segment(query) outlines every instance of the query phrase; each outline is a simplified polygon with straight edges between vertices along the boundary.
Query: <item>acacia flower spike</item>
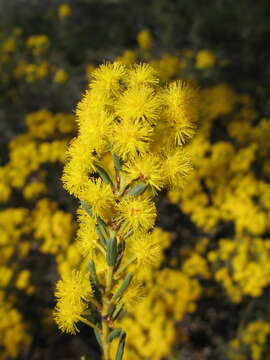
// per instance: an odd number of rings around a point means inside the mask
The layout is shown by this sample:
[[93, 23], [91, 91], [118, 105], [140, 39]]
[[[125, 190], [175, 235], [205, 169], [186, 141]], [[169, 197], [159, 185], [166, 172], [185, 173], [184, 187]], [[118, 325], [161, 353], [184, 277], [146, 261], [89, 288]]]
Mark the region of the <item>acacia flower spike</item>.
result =
[[[191, 168], [189, 159], [183, 149], [184, 144], [193, 136], [197, 114], [197, 101], [196, 90], [186, 83], [174, 82], [164, 87], [160, 86], [158, 75], [150, 65], [142, 64], [126, 67], [118, 62], [102, 65], [94, 71], [89, 86], [83, 98], [78, 104], [76, 113], [79, 129], [77, 138], [70, 145], [62, 179], [66, 190], [80, 201], [81, 205], [78, 210], [78, 220], [79, 224], [76, 243], [83, 258], [80, 269], [67, 275], [57, 283], [56, 291], [57, 303], [54, 315], [60, 330], [74, 334], [79, 330], [77, 324], [83, 322], [94, 328], [96, 336], [102, 348], [104, 360], [122, 359], [124, 350], [126, 335], [123, 330], [115, 326], [115, 321], [124, 308], [129, 310], [145, 295], [139, 273], [155, 267], [159, 263], [161, 253], [160, 238], [153, 232], [157, 214], [154, 198], [160, 191], [171, 189], [182, 189]], [[119, 339], [118, 351], [114, 352], [111, 341], [115, 334]]]

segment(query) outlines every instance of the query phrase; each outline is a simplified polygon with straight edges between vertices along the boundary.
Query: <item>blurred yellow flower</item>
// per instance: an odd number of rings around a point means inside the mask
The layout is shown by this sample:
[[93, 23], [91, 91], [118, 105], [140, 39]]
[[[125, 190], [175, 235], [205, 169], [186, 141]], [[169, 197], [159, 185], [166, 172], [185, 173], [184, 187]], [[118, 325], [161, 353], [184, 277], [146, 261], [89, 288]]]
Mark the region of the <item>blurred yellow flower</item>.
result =
[[196, 68], [201, 69], [206, 68], [213, 67], [216, 61], [216, 59], [214, 55], [210, 50], [204, 49], [198, 52], [196, 56]]
[[61, 4], [58, 9], [58, 16], [60, 20], [63, 20], [71, 14], [71, 9], [69, 5], [67, 4]]

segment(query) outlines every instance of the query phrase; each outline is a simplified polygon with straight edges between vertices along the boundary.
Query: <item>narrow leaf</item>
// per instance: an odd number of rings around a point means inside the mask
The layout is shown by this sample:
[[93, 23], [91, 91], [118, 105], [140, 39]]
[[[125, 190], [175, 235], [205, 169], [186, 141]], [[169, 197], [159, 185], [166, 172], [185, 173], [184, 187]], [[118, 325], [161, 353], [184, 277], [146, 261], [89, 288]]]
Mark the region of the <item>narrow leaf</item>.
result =
[[117, 170], [117, 171], [121, 171], [122, 165], [121, 159], [115, 154], [112, 155], [115, 167]]
[[111, 177], [108, 172], [103, 166], [99, 164], [95, 164], [95, 166], [97, 170], [98, 173], [104, 182], [110, 185], [113, 185], [113, 181], [112, 181]]
[[106, 225], [107, 227], [106, 223], [101, 219], [103, 218], [97, 217], [97, 223], [102, 226], [106, 229]]
[[147, 184], [141, 183], [138, 184], [131, 188], [126, 192], [126, 195], [131, 196], [135, 196], [140, 195], [146, 190], [147, 186]]
[[107, 246], [107, 242], [104, 236], [104, 231], [103, 233], [99, 224], [96, 225], [96, 230], [100, 240], [103, 246], [105, 247]]
[[117, 256], [117, 241], [115, 237], [108, 239], [107, 248], [107, 254], [106, 259], [109, 266], [114, 266], [116, 262]]
[[124, 306], [124, 304], [117, 304], [114, 311], [112, 315], [112, 319], [114, 320], [118, 319], [117, 318], [120, 314]]
[[130, 229], [124, 236], [123, 239], [125, 240], [129, 237], [133, 235], [134, 231], [134, 229]]
[[95, 336], [97, 341], [100, 346], [101, 347], [102, 347], [102, 343], [100, 335], [98, 331], [94, 328], [94, 330]]
[[127, 273], [124, 280], [122, 284], [115, 294], [114, 295], [112, 299], [113, 300], [115, 300], [121, 297], [125, 291], [128, 287], [132, 278], [132, 273]]
[[125, 342], [126, 338], [126, 334], [125, 332], [121, 332], [121, 333], [118, 346], [117, 352], [115, 360], [122, 360], [124, 352]]
[[95, 262], [94, 264], [93, 260], [90, 260], [88, 264], [88, 266], [90, 274], [90, 281], [92, 288], [94, 292], [95, 298], [98, 300], [96, 301], [100, 301], [101, 298], [100, 289], [99, 281], [96, 273]]
[[91, 208], [85, 201], [81, 200], [81, 204], [83, 208], [91, 217], [95, 218], [94, 214], [93, 213]]
[[111, 341], [117, 337], [119, 337], [122, 331], [120, 328], [117, 328], [115, 329], [109, 334], [108, 339], [109, 342], [113, 342]]

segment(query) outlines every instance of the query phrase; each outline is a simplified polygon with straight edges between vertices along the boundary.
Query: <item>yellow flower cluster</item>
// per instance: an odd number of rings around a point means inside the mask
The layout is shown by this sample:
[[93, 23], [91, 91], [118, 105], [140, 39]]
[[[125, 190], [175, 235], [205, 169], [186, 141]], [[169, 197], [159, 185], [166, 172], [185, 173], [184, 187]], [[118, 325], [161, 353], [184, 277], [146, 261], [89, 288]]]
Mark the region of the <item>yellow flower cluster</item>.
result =
[[[134, 49], [126, 49], [116, 60], [127, 66], [133, 65], [135, 63], [142, 60], [146, 61], [158, 72], [160, 80], [163, 82], [169, 81], [180, 78], [195, 78], [193, 73], [195, 69], [199, 70], [201, 74], [208, 71], [216, 66], [224, 66], [224, 62], [220, 62], [212, 51], [208, 49], [202, 49], [196, 52], [196, 51], [189, 49], [184, 49], [176, 51], [175, 54], [161, 52], [157, 57], [158, 50], [153, 45], [153, 38], [149, 29], [142, 29], [137, 36], [137, 41], [138, 47]], [[222, 101], [222, 98], [217, 97], [217, 102]]]
[[49, 65], [47, 61], [40, 61], [36, 63], [30, 63], [22, 62], [15, 67], [14, 72], [14, 77], [17, 78], [24, 78], [27, 82], [32, 83], [38, 80], [43, 79], [47, 77], [49, 73]]
[[9, 208], [0, 212], [0, 227], [1, 231], [0, 246], [1, 251], [0, 268], [0, 289], [2, 290], [8, 287], [13, 286], [19, 289], [24, 289], [30, 293], [34, 290], [29, 284], [29, 272], [20, 268], [20, 259], [26, 257], [30, 249], [29, 243], [26, 241], [25, 237], [29, 232], [31, 228], [29, 214], [29, 210], [22, 208]]
[[257, 360], [262, 360], [266, 359], [264, 349], [268, 342], [268, 338], [270, 334], [270, 324], [263, 320], [255, 320], [257, 321], [250, 322], [241, 332], [238, 338], [232, 340], [229, 345], [230, 345], [229, 355], [230, 359], [234, 360], [244, 360], [248, 359]]
[[47, 49], [49, 45], [49, 40], [47, 36], [45, 35], [33, 35], [29, 37], [28, 37], [26, 41], [26, 45], [31, 51], [34, 56], [39, 56], [43, 54]]
[[[65, 152], [68, 140], [75, 129], [75, 122], [73, 116], [61, 113], [53, 114], [46, 110], [40, 110], [26, 115], [26, 124], [28, 128], [28, 132], [18, 136], [11, 141], [9, 145], [9, 161], [0, 168], [1, 179], [0, 180], [0, 202], [6, 202], [10, 197], [13, 188], [21, 188], [25, 186], [24, 191], [25, 198], [29, 199], [47, 191], [43, 181], [47, 174], [43, 171], [37, 172], [42, 164], [49, 163], [63, 162], [65, 158]], [[32, 178], [30, 175], [36, 172]]]
[[[2, 42], [0, 38], [0, 47], [1, 51], [0, 60], [0, 71], [3, 81], [7, 83], [11, 81], [25, 80], [28, 86], [34, 85], [34, 83], [45, 80], [59, 84], [65, 83], [68, 79], [68, 73], [63, 67], [63, 65], [59, 66], [59, 61], [56, 61], [54, 57], [51, 56], [48, 50], [50, 45], [50, 40], [47, 35], [43, 34], [37, 35], [32, 35], [23, 40], [21, 28], [15, 28], [9, 36]], [[15, 88], [11, 88], [8, 93], [13, 100], [16, 99], [17, 92]]]
[[[109, 334], [114, 332], [113, 322], [124, 306], [128, 309], [136, 304], [142, 295], [142, 273], [147, 273], [160, 262], [161, 252], [161, 242], [153, 229], [156, 217], [156, 209], [152, 197], [159, 191], [167, 188], [182, 189], [184, 181], [190, 170], [190, 161], [183, 149], [184, 144], [193, 136], [198, 114], [197, 105], [198, 101], [195, 89], [185, 82], [177, 81], [164, 87], [160, 87], [158, 77], [153, 68], [145, 64], [135, 65], [129, 68], [117, 62], [103, 65], [92, 72], [92, 79], [83, 99], [78, 105], [76, 114], [80, 132], [69, 147], [67, 161], [62, 178], [65, 188], [80, 200], [81, 205], [78, 211], [79, 223], [77, 242], [80, 251], [89, 265], [91, 283], [88, 287], [91, 294], [90, 301], [95, 307], [97, 314], [94, 320], [86, 316], [89, 299], [81, 295], [72, 300], [72, 290], [66, 297], [67, 291], [55, 292], [58, 299], [54, 317], [62, 331], [74, 333], [77, 329], [76, 323], [80, 320], [92, 326], [101, 342], [105, 359], [109, 359], [110, 347]], [[121, 330], [118, 334], [119, 338], [118, 353], [124, 347], [125, 333]], [[58, 284], [67, 289], [69, 285], [61, 280]], [[184, 311], [181, 303], [178, 313], [182, 315]], [[85, 270], [79, 275], [84, 277]]]
[[31, 342], [31, 339], [27, 333], [27, 328], [23, 322], [22, 316], [16, 308], [12, 307], [12, 301], [10, 298], [8, 301], [4, 300], [3, 296], [0, 292], [0, 330], [1, 334], [0, 341], [1, 350], [0, 359], [3, 360], [7, 360], [15, 358], [19, 356], [27, 353], [27, 350]]
[[214, 263], [215, 271], [215, 279], [223, 285], [233, 302], [240, 302], [245, 295], [256, 297], [261, 296], [265, 287], [269, 286], [270, 282], [270, 250], [270, 241], [266, 239], [244, 237], [237, 239], [221, 239], [219, 242], [219, 247], [217, 251], [212, 251], [208, 253], [208, 259]]
[[17, 299], [16, 295], [18, 291], [24, 291], [30, 295], [34, 289], [30, 284], [30, 272], [21, 265], [22, 260], [26, 257], [29, 252], [30, 248], [29, 244], [26, 240], [26, 236], [30, 230], [29, 211], [22, 208], [12, 208], [0, 211], [0, 250], [1, 254], [0, 263], [0, 327], [1, 335], [0, 339], [1, 353], [0, 358], [4, 360], [17, 357], [24, 348], [26, 350], [31, 340], [21, 314], [15, 307], [15, 303]]
[[48, 199], [42, 199], [37, 202], [36, 206], [31, 215], [33, 229], [34, 231], [34, 236], [36, 240], [43, 240], [41, 246], [40, 251], [46, 253], [58, 254], [62, 249], [62, 251], [67, 249], [71, 241], [74, 230], [74, 225], [72, 222], [72, 218], [71, 214], [66, 213], [58, 209], [57, 203], [53, 202]]
[[58, 16], [60, 20], [65, 20], [69, 15], [70, 17], [71, 11], [71, 9], [69, 5], [64, 3], [60, 5], [58, 9]]
[[[254, 116], [254, 110], [247, 99], [235, 94], [229, 87], [219, 85], [202, 91], [203, 104], [202, 109], [205, 121], [202, 125], [200, 133], [188, 147], [189, 151], [194, 159], [196, 170], [193, 174], [188, 189], [182, 194], [174, 191], [170, 193], [170, 199], [174, 202], [180, 202], [182, 210], [190, 215], [193, 221], [206, 231], [212, 230], [221, 221], [234, 221], [236, 234], [242, 234], [246, 231], [258, 236], [266, 232], [269, 221], [269, 202], [267, 198], [269, 185], [257, 177], [251, 170], [251, 166], [256, 160], [257, 153], [265, 150], [265, 145], [260, 140], [259, 129], [265, 122], [261, 122], [253, 128], [252, 123]], [[242, 142], [242, 146], [236, 147], [227, 141], [218, 141], [211, 145], [210, 139], [212, 124], [218, 116], [224, 118], [230, 132], [233, 127], [235, 135], [237, 125], [240, 133], [241, 120], [234, 120], [234, 112], [239, 106], [241, 113], [246, 112], [245, 122], [250, 123], [249, 128], [250, 133], [255, 132], [256, 136], [252, 134], [252, 141]], [[230, 123], [227, 119], [228, 115], [233, 117]], [[236, 113], [237, 119], [240, 114]]]

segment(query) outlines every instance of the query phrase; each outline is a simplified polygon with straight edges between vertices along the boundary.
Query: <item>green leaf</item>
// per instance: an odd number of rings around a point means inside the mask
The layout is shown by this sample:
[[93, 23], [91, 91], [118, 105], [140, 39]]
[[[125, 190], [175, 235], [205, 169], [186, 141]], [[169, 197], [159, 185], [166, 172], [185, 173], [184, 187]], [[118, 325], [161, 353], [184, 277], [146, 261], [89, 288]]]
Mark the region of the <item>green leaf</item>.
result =
[[117, 241], [115, 237], [113, 237], [109, 239], [107, 245], [107, 254], [106, 259], [109, 266], [113, 266], [115, 265], [118, 253], [117, 248]]
[[117, 328], [115, 329], [109, 334], [108, 339], [109, 342], [113, 342], [111, 341], [117, 337], [119, 337], [122, 331], [120, 328]]
[[140, 183], [136, 185], [130, 189], [126, 192], [126, 195], [131, 196], [136, 196], [140, 195], [146, 190], [147, 186], [147, 184], [141, 183]]
[[99, 281], [96, 273], [95, 262], [94, 264], [93, 260], [90, 260], [88, 264], [88, 266], [90, 274], [90, 281], [92, 288], [94, 292], [95, 297], [99, 303], [100, 302], [101, 297]]
[[103, 232], [101, 227], [98, 223], [96, 226], [96, 230], [100, 240], [103, 246], [105, 247], [107, 246], [107, 242], [105, 237], [104, 236], [104, 232]]
[[115, 167], [117, 171], [121, 171], [122, 165], [121, 159], [115, 154], [112, 155]]
[[96, 339], [101, 348], [102, 348], [102, 341], [99, 333], [94, 327], [94, 331]]
[[97, 217], [97, 223], [102, 226], [106, 229], [107, 224], [101, 219], [103, 218]]
[[81, 204], [83, 208], [91, 217], [95, 218], [95, 217], [90, 206], [85, 201], [81, 200]]
[[124, 236], [123, 239], [125, 240], [129, 237], [133, 235], [134, 231], [134, 229], [130, 229]]
[[112, 319], [114, 320], [118, 319], [117, 318], [120, 314], [124, 306], [124, 304], [117, 304], [114, 311], [112, 315]]
[[125, 332], [121, 332], [119, 342], [116, 356], [115, 360], [122, 360], [124, 352], [125, 342], [126, 338], [126, 334]]
[[104, 182], [108, 184], [113, 185], [113, 181], [112, 181], [111, 177], [106, 169], [100, 164], [95, 164], [95, 166], [97, 170], [98, 173]]
[[127, 273], [124, 280], [122, 284], [115, 294], [114, 295], [112, 299], [113, 300], [115, 300], [121, 297], [125, 291], [128, 287], [132, 278], [133, 274], [131, 273]]

